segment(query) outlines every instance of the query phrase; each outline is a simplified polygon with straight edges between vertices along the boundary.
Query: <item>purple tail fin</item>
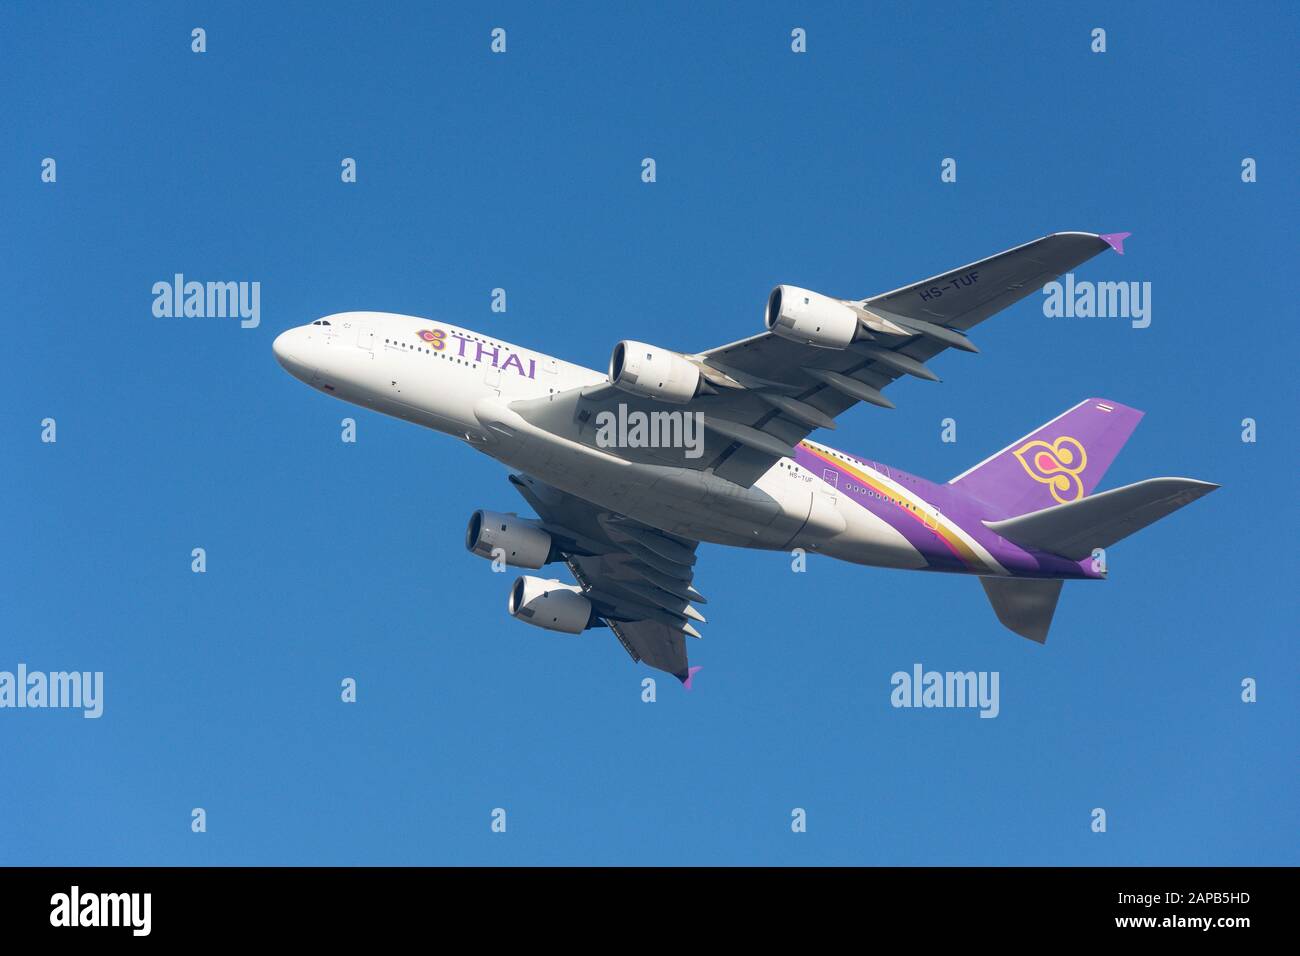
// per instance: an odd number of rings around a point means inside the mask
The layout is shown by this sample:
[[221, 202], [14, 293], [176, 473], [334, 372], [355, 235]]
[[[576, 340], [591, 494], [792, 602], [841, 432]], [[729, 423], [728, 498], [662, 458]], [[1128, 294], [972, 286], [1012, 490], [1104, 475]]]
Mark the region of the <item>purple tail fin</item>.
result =
[[991, 519], [1002, 519], [1074, 501], [1092, 492], [1143, 416], [1143, 412], [1106, 399], [1089, 398], [950, 481], [950, 485], [985, 504]]

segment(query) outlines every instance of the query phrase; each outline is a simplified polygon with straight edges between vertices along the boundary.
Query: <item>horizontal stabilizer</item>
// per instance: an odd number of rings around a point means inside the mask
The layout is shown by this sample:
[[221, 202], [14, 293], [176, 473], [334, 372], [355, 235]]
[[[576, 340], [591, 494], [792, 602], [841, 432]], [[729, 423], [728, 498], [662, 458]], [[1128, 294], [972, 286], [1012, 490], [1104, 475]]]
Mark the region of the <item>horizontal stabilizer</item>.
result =
[[1041, 644], [1045, 642], [1059, 597], [1063, 581], [1059, 579], [1038, 579], [981, 577], [981, 582], [1000, 622], [1015, 633]]
[[1216, 489], [1219, 485], [1187, 478], [1166, 477], [1150, 479], [1019, 516], [997, 521], [984, 521], [985, 525], [1003, 537], [1023, 547], [1079, 560], [1091, 555], [1094, 549], [1108, 547]]

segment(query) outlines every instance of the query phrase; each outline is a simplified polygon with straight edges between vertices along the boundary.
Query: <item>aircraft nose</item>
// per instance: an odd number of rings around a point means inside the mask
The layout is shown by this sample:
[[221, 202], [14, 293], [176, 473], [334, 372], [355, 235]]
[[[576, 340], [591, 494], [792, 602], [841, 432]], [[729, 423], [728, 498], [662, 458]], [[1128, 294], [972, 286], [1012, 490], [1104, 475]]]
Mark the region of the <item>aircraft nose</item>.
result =
[[286, 331], [277, 336], [273, 342], [272, 346], [273, 352], [278, 363], [287, 368], [289, 360], [289, 352], [290, 348], [289, 344], [290, 332]]
[[277, 361], [289, 374], [303, 381], [309, 381], [315, 378], [315, 369], [305, 358], [305, 344], [301, 329], [290, 329], [277, 336], [272, 345], [272, 350]]

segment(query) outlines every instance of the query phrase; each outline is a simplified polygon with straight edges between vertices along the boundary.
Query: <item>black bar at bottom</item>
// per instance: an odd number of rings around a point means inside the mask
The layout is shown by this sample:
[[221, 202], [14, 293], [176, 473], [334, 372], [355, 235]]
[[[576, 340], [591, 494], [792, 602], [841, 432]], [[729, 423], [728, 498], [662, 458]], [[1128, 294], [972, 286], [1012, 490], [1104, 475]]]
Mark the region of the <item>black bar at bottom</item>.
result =
[[204, 943], [284, 936], [336, 944], [477, 926], [496, 942], [510, 934], [534, 944], [549, 934], [585, 935], [599, 925], [647, 936], [727, 932], [733, 940], [780, 930], [851, 931], [864, 940], [877, 931], [920, 932], [924, 938], [1014, 939], [1089, 935], [1184, 938], [1193, 935], [1224, 942], [1260, 930], [1284, 929], [1294, 872], [1284, 868], [1093, 868], [717, 869], [159, 868], [60, 868], [0, 868], [0, 921], [6, 942], [37, 936], [53, 941], [74, 936], [81, 945], [133, 937]]

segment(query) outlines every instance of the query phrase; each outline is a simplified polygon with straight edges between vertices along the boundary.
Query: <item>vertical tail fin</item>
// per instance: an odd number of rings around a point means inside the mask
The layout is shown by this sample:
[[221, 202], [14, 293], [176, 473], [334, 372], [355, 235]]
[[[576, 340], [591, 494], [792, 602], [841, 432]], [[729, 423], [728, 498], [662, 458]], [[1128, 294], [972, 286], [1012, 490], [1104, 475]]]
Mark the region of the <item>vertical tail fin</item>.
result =
[[1001, 519], [1078, 500], [1092, 492], [1143, 416], [1143, 412], [1105, 399], [1089, 398], [948, 482], [988, 506], [990, 519]]

